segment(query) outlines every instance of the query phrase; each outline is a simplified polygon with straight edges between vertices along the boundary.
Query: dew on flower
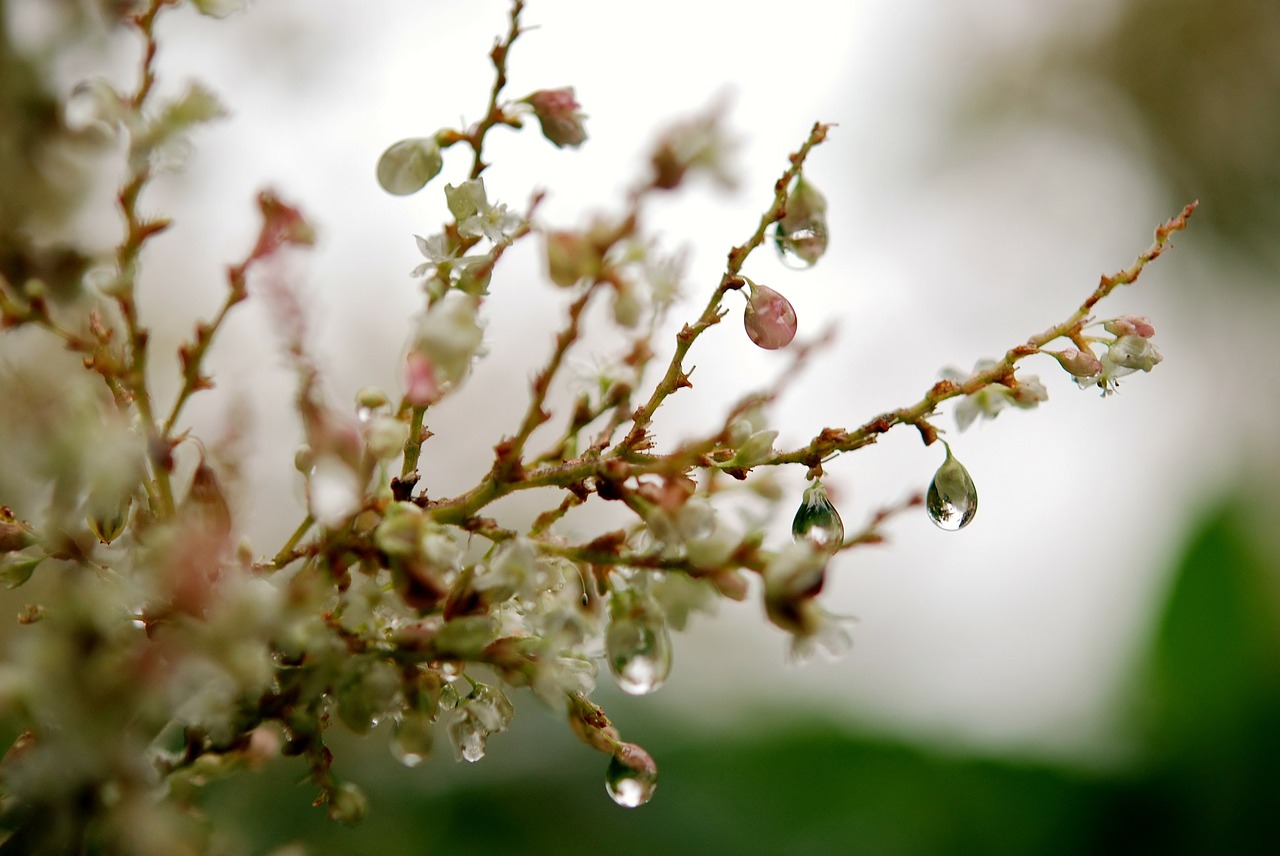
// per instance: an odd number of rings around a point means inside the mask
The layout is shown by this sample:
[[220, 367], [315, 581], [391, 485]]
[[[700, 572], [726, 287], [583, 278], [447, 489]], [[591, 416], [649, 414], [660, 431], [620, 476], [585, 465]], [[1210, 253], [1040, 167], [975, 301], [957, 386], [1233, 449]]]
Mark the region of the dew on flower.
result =
[[644, 695], [654, 692], [664, 684], [672, 667], [672, 648], [669, 634], [665, 625], [658, 616], [643, 616], [638, 617], [626, 616], [611, 622], [606, 638], [606, 655], [610, 669], [621, 689], [632, 695]]
[[949, 447], [944, 440], [947, 456], [935, 475], [926, 495], [926, 507], [929, 517], [939, 528], [949, 531], [956, 531], [969, 524], [976, 513], [978, 498], [975, 485], [968, 472], [953, 456]]
[[657, 769], [651, 757], [640, 747], [634, 744], [622, 744], [612, 757], [606, 772], [606, 788], [609, 795], [617, 805], [629, 808], [633, 808], [646, 804], [652, 797], [657, 785]]
[[821, 550], [836, 550], [844, 541], [844, 527], [838, 512], [830, 500], [824, 486], [816, 479], [804, 492], [801, 504], [793, 518], [792, 533], [796, 541], [808, 541]]

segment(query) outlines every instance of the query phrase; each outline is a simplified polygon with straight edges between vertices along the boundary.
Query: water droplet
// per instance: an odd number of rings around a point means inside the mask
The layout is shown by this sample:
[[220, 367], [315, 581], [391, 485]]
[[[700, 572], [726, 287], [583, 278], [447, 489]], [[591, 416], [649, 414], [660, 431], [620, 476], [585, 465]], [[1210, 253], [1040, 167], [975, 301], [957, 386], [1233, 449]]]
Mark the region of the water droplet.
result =
[[639, 615], [626, 615], [611, 621], [606, 637], [606, 655], [609, 667], [621, 689], [632, 695], [644, 695], [654, 692], [664, 684], [672, 668], [672, 646], [667, 628], [658, 616]]
[[649, 802], [656, 788], [657, 782], [657, 767], [646, 751], [635, 744], [622, 744], [617, 750], [611, 760], [606, 772], [606, 788], [609, 795], [617, 805], [629, 808], [634, 808]]
[[389, 745], [390, 751], [394, 758], [406, 767], [414, 767], [423, 762], [430, 754], [434, 741], [434, 722], [425, 712], [414, 710], [406, 713], [396, 721], [394, 733]]
[[825, 223], [817, 219], [811, 219], [788, 229], [780, 221], [774, 228], [774, 244], [781, 261], [785, 266], [795, 270], [803, 270], [812, 267], [827, 248], [828, 236]]
[[784, 347], [792, 341], [797, 331], [797, 318], [793, 307], [785, 297], [771, 288], [748, 282], [750, 292], [744, 316], [744, 326], [749, 337], [759, 347], [772, 350]]
[[476, 719], [463, 708], [458, 708], [448, 726], [449, 735], [452, 742], [457, 760], [464, 760], [470, 763], [476, 763], [485, 756], [488, 733]]
[[442, 169], [442, 156], [438, 144], [434, 138], [411, 138], [397, 141], [381, 155], [376, 168], [376, 174], [379, 185], [386, 191], [394, 195], [407, 195], [417, 192]]
[[947, 457], [935, 475], [926, 495], [926, 507], [929, 517], [939, 528], [949, 531], [959, 530], [970, 523], [976, 513], [978, 498], [975, 485], [966, 469], [953, 457], [949, 446], [945, 442]]
[[346, 522], [359, 508], [364, 480], [344, 461], [336, 455], [323, 455], [316, 460], [307, 487], [309, 505], [313, 517], [325, 526], [334, 527]]
[[357, 419], [362, 423], [369, 423], [377, 416], [391, 413], [391, 404], [387, 393], [378, 387], [366, 386], [357, 392], [356, 399], [357, 411], [356, 409]]
[[792, 534], [796, 541], [808, 541], [820, 549], [835, 551], [844, 541], [844, 527], [838, 512], [830, 500], [824, 486], [816, 479], [804, 492], [802, 502], [795, 515], [792, 525]]

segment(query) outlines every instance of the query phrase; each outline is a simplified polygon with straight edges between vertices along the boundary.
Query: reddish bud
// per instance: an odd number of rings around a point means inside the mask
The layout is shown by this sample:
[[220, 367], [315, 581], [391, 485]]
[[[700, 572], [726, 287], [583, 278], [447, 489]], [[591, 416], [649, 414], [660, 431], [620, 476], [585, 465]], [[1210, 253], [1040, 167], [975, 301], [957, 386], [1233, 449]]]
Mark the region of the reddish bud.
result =
[[766, 349], [777, 349], [788, 345], [793, 339], [797, 330], [797, 318], [791, 303], [779, 293], [768, 287], [750, 284], [750, 294], [744, 317], [744, 324], [748, 335], [757, 346]]
[[583, 122], [585, 116], [580, 111], [580, 106], [576, 101], [573, 86], [558, 89], [536, 91], [523, 100], [533, 108], [536, 117], [540, 123], [543, 135], [557, 147], [579, 147], [587, 138]]

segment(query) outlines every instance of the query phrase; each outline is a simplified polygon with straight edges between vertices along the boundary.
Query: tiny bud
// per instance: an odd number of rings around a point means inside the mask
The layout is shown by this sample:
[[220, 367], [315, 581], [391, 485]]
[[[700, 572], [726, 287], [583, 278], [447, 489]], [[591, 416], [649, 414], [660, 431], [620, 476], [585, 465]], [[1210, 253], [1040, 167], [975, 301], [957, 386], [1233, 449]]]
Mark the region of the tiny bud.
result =
[[621, 281], [616, 284], [613, 297], [612, 308], [614, 320], [619, 326], [629, 329], [633, 329], [638, 326], [641, 320], [643, 308], [635, 287], [625, 281]]
[[1091, 352], [1078, 350], [1074, 348], [1068, 348], [1058, 352], [1045, 351], [1057, 360], [1066, 371], [1076, 378], [1087, 378], [1096, 376], [1102, 373], [1103, 368], [1101, 361]]
[[797, 318], [793, 307], [785, 297], [770, 288], [749, 283], [750, 295], [744, 315], [744, 325], [749, 337], [759, 347], [772, 350], [784, 347], [792, 341], [797, 331]]
[[316, 237], [314, 227], [306, 221], [299, 209], [284, 202], [270, 191], [262, 191], [258, 197], [258, 204], [262, 219], [262, 223], [257, 243], [251, 255], [252, 259], [260, 259], [272, 254], [283, 245], [306, 246], [314, 244]]
[[573, 86], [551, 90], [538, 90], [522, 100], [531, 106], [541, 126], [543, 135], [558, 148], [566, 147], [578, 148], [587, 138], [583, 122], [585, 115], [580, 112], [580, 106], [576, 101]]
[[419, 350], [409, 351], [405, 366], [406, 399], [413, 407], [424, 407], [438, 400], [442, 394], [434, 365], [430, 358]]
[[36, 542], [36, 538], [20, 524], [9, 522], [0, 522], [0, 553], [12, 552], [26, 548]]
[[1152, 337], [1155, 332], [1154, 327], [1146, 316], [1125, 315], [1103, 322], [1104, 329], [1118, 337], [1133, 336], [1145, 339]]
[[0, 563], [0, 585], [7, 589], [14, 589], [24, 584], [30, 579], [38, 565], [43, 561], [45, 557], [26, 558], [22, 557]]

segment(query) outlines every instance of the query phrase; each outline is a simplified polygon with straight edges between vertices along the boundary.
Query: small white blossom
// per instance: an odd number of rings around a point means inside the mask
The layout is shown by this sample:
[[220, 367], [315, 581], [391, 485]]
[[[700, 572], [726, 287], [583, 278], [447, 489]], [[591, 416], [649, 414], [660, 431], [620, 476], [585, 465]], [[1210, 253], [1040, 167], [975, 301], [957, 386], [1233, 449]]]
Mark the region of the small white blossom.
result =
[[431, 306], [420, 318], [414, 335], [413, 348], [427, 356], [431, 361], [438, 381], [456, 383], [464, 378], [483, 341], [483, 331], [478, 321], [476, 299], [470, 296], [453, 291]]
[[[1010, 387], [1003, 384], [989, 384], [968, 395], [957, 404], [954, 414], [959, 430], [964, 431], [979, 418], [994, 419], [1001, 411], [1010, 406], [1022, 409], [1032, 409], [1048, 398], [1046, 389], [1035, 375], [1017, 379], [1015, 387]], [[963, 383], [969, 376], [954, 368], [948, 368], [941, 373], [942, 379], [956, 383]], [[990, 369], [996, 365], [995, 360], [983, 359], [974, 364], [973, 375]]]
[[411, 276], [421, 276], [435, 269], [442, 263], [452, 260], [457, 254], [457, 247], [452, 247], [444, 234], [437, 234], [426, 238], [418, 235], [414, 235], [415, 240], [418, 250], [428, 260], [413, 269]]
[[458, 233], [470, 237], [486, 237], [495, 244], [504, 244], [510, 242], [510, 236], [523, 222], [522, 218], [508, 211], [506, 204], [490, 205], [487, 199], [483, 178], [469, 179], [458, 186], [447, 185], [445, 191], [449, 209], [458, 222]]

